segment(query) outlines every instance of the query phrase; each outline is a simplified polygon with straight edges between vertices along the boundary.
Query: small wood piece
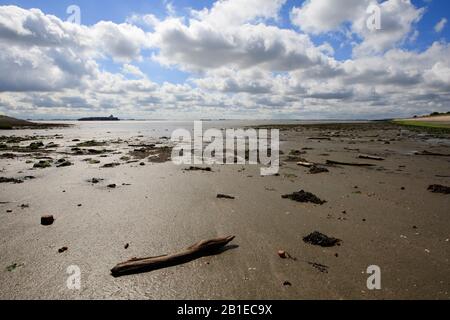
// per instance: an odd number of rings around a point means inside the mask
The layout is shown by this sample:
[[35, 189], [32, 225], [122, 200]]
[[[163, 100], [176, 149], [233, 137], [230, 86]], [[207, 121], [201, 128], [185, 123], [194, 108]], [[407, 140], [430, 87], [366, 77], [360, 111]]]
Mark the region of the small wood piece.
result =
[[305, 167], [310, 168], [316, 165], [314, 163], [306, 162], [297, 162], [297, 165]]
[[374, 164], [362, 163], [353, 163], [330, 160], [327, 160], [327, 164], [332, 165], [336, 165], [351, 166], [368, 167], [375, 166]]
[[373, 160], [378, 161], [384, 161], [385, 159], [381, 157], [368, 155], [366, 155], [362, 154], [358, 156], [358, 158], [363, 159]]

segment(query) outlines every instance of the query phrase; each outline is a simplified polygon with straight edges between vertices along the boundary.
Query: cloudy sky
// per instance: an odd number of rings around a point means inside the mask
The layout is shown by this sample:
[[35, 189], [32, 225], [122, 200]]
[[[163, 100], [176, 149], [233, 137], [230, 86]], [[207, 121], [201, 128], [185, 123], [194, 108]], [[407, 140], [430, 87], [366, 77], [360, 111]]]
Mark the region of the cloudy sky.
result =
[[136, 0], [120, 1], [64, 0], [0, 1], [0, 113], [27, 118], [74, 118], [87, 115], [115, 115], [126, 118], [167, 119], [224, 118], [257, 119], [281, 118], [300, 119], [351, 119], [400, 117], [439, 111], [450, 111], [450, 28], [449, 24], [450, 2], [446, 0], [223, 0], [216, 1], [196, 0]]

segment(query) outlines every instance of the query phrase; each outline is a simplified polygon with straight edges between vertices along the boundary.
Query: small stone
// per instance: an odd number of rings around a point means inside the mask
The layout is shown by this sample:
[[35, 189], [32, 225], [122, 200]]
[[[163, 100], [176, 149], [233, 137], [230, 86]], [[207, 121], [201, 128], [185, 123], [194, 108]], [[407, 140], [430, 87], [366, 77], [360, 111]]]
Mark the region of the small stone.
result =
[[68, 247], [63, 247], [57, 250], [59, 251], [57, 252], [62, 253], [68, 250]]
[[283, 286], [292, 286], [292, 285], [289, 281], [285, 281], [283, 284]]
[[115, 184], [110, 184], [106, 187], [111, 188], [115, 188], [118, 186]]
[[53, 224], [55, 220], [53, 216], [52, 215], [48, 215], [46, 216], [42, 216], [41, 219], [41, 225], [48, 226]]
[[281, 250], [279, 250], [278, 253], [279, 257], [283, 259], [286, 259], [287, 257], [287, 255], [285, 251]]
[[127, 249], [129, 248], [129, 243], [125, 244], [124, 248]]

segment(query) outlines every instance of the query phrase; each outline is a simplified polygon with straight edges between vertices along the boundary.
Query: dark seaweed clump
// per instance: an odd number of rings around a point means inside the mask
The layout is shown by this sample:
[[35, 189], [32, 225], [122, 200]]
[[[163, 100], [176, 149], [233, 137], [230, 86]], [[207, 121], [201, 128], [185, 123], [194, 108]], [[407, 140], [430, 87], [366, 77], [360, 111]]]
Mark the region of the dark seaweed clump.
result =
[[327, 202], [323, 200], [322, 200], [313, 194], [312, 193], [301, 190], [302, 191], [292, 193], [292, 194], [283, 195], [282, 198], [284, 199], [288, 199], [299, 202], [304, 203], [312, 203], [321, 205]]
[[332, 247], [340, 244], [341, 240], [337, 239], [338, 238], [329, 237], [321, 233], [316, 231], [303, 238], [303, 241], [306, 243], [323, 247]]

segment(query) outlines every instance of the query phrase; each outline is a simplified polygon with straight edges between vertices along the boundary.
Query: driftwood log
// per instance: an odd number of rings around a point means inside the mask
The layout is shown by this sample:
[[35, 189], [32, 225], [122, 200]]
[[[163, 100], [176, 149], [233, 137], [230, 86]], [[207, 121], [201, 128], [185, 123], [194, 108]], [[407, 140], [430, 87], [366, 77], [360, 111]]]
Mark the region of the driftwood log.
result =
[[446, 157], [450, 157], [450, 154], [444, 154], [440, 153], [432, 152], [426, 150], [421, 152], [417, 152], [414, 154], [422, 156], [435, 156]]
[[151, 271], [186, 263], [201, 257], [219, 253], [226, 248], [223, 248], [236, 237], [232, 236], [228, 236], [228, 237], [205, 240], [199, 242], [178, 253], [170, 255], [163, 255], [154, 257], [142, 258], [135, 258], [118, 264], [111, 270], [111, 274], [115, 277]]
[[356, 163], [344, 162], [331, 160], [327, 160], [327, 162], [326, 163], [330, 165], [336, 165], [351, 166], [366, 167], [370, 167], [375, 166], [374, 164], [362, 163]]

